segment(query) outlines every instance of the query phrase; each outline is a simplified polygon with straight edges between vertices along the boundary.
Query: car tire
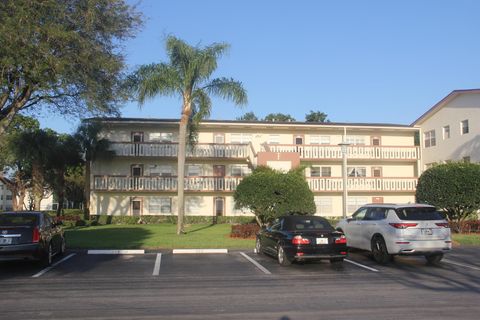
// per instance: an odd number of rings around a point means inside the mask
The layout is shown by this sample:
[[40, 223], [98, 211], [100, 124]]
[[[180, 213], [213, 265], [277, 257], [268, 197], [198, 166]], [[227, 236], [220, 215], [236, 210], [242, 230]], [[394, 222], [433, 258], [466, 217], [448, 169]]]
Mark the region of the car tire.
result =
[[439, 254], [435, 254], [425, 255], [425, 257], [428, 263], [434, 265], [438, 264], [443, 258], [443, 253], [437, 253]]
[[62, 238], [62, 240], [59, 251], [59, 255], [62, 256], [65, 254], [66, 250], [66, 242], [65, 238]]
[[258, 238], [257, 237], [255, 245], [256, 253], [260, 255], [263, 253], [263, 250], [260, 239]]
[[277, 257], [278, 263], [282, 266], [287, 266], [291, 264], [292, 262], [292, 260], [288, 257], [283, 248], [280, 244], [278, 247]]
[[389, 255], [384, 239], [380, 236], [377, 236], [372, 239], [371, 246], [371, 250], [373, 258], [377, 263], [381, 264], [385, 264], [391, 261], [391, 255]]
[[41, 260], [41, 264], [46, 267], [51, 266], [53, 259], [53, 248], [51, 243], [49, 243], [46, 251], [45, 251], [43, 256]]

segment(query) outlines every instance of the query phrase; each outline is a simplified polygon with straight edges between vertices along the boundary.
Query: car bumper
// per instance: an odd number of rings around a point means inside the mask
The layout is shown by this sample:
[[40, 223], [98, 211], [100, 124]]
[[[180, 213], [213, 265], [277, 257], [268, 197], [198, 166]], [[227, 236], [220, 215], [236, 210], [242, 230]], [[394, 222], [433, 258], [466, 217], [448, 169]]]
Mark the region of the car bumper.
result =
[[0, 246], [0, 261], [23, 260], [37, 260], [41, 258], [42, 251], [39, 244], [22, 244], [20, 245], [16, 245]]
[[291, 259], [298, 260], [311, 260], [334, 259], [345, 258], [347, 255], [347, 250], [346, 246], [342, 246], [331, 248], [327, 248], [321, 249], [317, 247], [304, 246], [292, 247], [284, 248], [286, 253]]
[[294, 256], [295, 261], [296, 260], [313, 260], [332, 259], [337, 259], [346, 258], [347, 256], [347, 254], [318, 254], [298, 255], [298, 254]]
[[408, 255], [421, 255], [437, 253], [443, 252], [442, 253], [451, 251], [452, 247], [451, 240], [424, 240], [420, 241], [410, 240], [398, 240], [389, 244], [391, 245], [388, 248], [389, 253], [393, 254]]

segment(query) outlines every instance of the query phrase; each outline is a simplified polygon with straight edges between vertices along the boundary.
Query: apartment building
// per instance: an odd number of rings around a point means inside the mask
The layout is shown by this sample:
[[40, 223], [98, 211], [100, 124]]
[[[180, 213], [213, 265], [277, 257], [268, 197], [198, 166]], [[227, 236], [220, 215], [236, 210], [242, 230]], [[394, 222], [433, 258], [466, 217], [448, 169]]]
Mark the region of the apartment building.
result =
[[[272, 122], [222, 121], [207, 120], [199, 124], [198, 143], [187, 151], [185, 174], [185, 203], [186, 215], [219, 216], [241, 216], [251, 214], [234, 208], [233, 194], [240, 181], [258, 165], [266, 165], [283, 171], [301, 165], [307, 166], [305, 172], [307, 181], [314, 194], [318, 216], [341, 216], [343, 187], [342, 170], [342, 148], [339, 143], [347, 143], [347, 167], [348, 213], [352, 212], [360, 205], [373, 202], [414, 202], [415, 189], [420, 170], [421, 158], [420, 147], [415, 144], [419, 129], [411, 126], [383, 124], [310, 123], [294, 122], [284, 123]], [[174, 215], [177, 211], [176, 189], [177, 185], [178, 120], [156, 119], [106, 118], [100, 119], [104, 125], [103, 136], [110, 140], [114, 157], [97, 159], [92, 165], [91, 182], [91, 214], [125, 215]]]
[[426, 169], [436, 163], [442, 163], [450, 161], [455, 161], [480, 162], [480, 128], [479, 124], [480, 116], [480, 89], [474, 89], [470, 90], [454, 90], [411, 124], [421, 129], [422, 161], [422, 168]]
[[0, 211], [5, 211], [12, 210], [12, 195], [11, 193], [1, 181], [0, 182]]

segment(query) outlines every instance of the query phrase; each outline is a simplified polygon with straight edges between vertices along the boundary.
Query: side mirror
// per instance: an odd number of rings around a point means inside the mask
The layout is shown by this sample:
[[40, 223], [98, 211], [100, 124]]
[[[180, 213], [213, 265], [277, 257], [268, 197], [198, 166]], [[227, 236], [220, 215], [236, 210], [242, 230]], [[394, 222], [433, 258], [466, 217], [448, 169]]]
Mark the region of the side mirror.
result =
[[346, 219], [347, 223], [348, 223], [355, 220], [354, 218], [350, 217]]

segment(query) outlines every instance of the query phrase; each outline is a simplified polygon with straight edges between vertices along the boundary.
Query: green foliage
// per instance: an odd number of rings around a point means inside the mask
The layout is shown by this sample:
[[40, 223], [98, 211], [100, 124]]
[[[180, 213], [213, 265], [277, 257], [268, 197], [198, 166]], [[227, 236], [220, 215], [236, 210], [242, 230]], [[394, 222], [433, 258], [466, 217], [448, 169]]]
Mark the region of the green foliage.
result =
[[16, 114], [22, 110], [35, 108], [38, 112], [46, 107], [61, 114], [85, 115], [85, 113], [117, 114], [120, 103], [127, 97], [122, 89], [123, 73], [125, 66], [125, 59], [121, 52], [122, 41], [132, 36], [141, 23], [140, 14], [123, 0], [71, 0], [67, 1], [49, 0], [0, 0], [0, 136], [4, 133]]
[[271, 113], [266, 116], [265, 115], [264, 121], [277, 122], [293, 122], [297, 120], [291, 116], [290, 114], [277, 113]]
[[237, 208], [245, 208], [253, 212], [256, 216], [259, 225], [263, 225], [282, 215], [294, 213], [297, 214], [312, 214], [316, 211], [313, 194], [308, 185], [303, 175], [301, 169], [291, 171], [287, 173], [283, 173], [267, 167], [257, 167], [252, 174], [244, 178], [237, 187], [234, 196], [235, 203]]
[[419, 179], [416, 192], [416, 201], [422, 203], [427, 203], [433, 205], [442, 210], [446, 213], [449, 220], [452, 221], [460, 222], [474, 215], [480, 208], [480, 164], [464, 163], [457, 163], [450, 163], [438, 165], [428, 169], [423, 173]]
[[329, 122], [331, 121], [327, 120], [327, 114], [319, 111], [315, 111], [311, 110], [305, 117], [306, 122], [315, 122], [322, 123]]
[[244, 121], [259, 121], [258, 117], [256, 116], [254, 112], [248, 112], [243, 115], [243, 116], [235, 118], [237, 119], [235, 120]]
[[[143, 215], [138, 217], [128, 216], [93, 215], [90, 217], [92, 225], [122, 224], [152, 224], [171, 223], [175, 224], [177, 221], [177, 216], [171, 216]], [[246, 223], [251, 223], [254, 219], [253, 217], [241, 216], [223, 216], [219, 217], [207, 216], [185, 216], [185, 223], [190, 224], [196, 224], [215, 223], [219, 224]]]

